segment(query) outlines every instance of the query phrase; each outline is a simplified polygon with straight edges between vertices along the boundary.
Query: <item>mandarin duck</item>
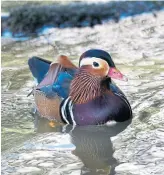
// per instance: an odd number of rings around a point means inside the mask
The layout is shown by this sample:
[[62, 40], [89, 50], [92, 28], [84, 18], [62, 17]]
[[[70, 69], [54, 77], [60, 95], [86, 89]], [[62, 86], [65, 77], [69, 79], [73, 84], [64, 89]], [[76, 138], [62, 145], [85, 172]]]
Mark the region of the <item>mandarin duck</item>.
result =
[[95, 125], [104, 124], [108, 122], [113, 120], [117, 122], [122, 122], [132, 118], [132, 112], [131, 107], [127, 99], [124, 94], [115, 84], [111, 79], [112, 78], [126, 81], [127, 79], [116, 67], [110, 55], [105, 51], [97, 49], [92, 49], [87, 51], [82, 54], [79, 60], [79, 67], [75, 66], [69, 59], [68, 57], [63, 55], [59, 56], [56, 63], [37, 57], [33, 57], [28, 60], [28, 64], [34, 78], [36, 79], [37, 83], [36, 87], [33, 89], [33, 93], [37, 110], [42, 117], [59, 122], [67, 124], [76, 125]]

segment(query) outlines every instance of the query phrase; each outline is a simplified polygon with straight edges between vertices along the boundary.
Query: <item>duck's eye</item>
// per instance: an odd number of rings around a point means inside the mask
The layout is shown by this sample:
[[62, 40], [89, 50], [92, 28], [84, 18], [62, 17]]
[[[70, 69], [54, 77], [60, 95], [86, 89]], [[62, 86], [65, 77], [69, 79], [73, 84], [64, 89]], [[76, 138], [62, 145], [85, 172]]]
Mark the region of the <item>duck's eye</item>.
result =
[[93, 66], [95, 67], [99, 67], [99, 63], [95, 62], [93, 62]]

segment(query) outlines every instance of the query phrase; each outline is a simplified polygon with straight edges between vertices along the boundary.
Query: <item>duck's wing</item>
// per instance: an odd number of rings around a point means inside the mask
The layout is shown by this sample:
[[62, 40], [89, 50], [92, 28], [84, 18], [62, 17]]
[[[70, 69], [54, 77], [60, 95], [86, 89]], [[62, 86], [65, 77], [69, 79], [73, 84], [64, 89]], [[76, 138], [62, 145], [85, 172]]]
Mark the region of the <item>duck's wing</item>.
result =
[[76, 70], [77, 69], [72, 69], [66, 68], [61, 65], [58, 63], [52, 63], [48, 72], [44, 78], [36, 88], [36, 89], [41, 91], [45, 93], [48, 99], [49, 98], [53, 98], [54, 96], [54, 94], [58, 94], [60, 97], [64, 98], [68, 97], [69, 90], [70, 84], [75, 74]]
[[76, 72], [77, 68], [66, 56], [60, 56], [58, 59], [58, 63], [51, 63], [51, 64], [47, 73], [44, 78], [38, 85], [35, 89], [39, 89], [45, 93], [49, 98], [53, 97], [53, 93], [56, 93], [63, 98], [65, 98], [68, 96], [70, 84]]
[[[61, 102], [64, 98], [68, 97], [70, 84], [76, 72], [77, 68], [70, 61], [70, 64], [63, 62], [65, 63], [60, 62], [62, 58], [58, 59], [58, 63], [51, 63], [48, 71], [41, 82], [37, 85], [34, 91], [34, 96], [37, 109], [41, 115], [49, 119], [57, 119], [57, 121], [62, 121], [60, 117], [60, 106]], [[64, 59], [66, 59], [65, 56]]]
[[30, 58], [29, 58], [28, 62], [29, 68], [31, 72], [37, 83], [38, 84], [42, 81], [48, 71], [50, 67], [51, 61], [46, 60], [35, 56]]
[[53, 92], [57, 92], [60, 96], [64, 98], [68, 96], [68, 92], [70, 83], [74, 76], [77, 69], [77, 67], [71, 62], [67, 56], [62, 55], [57, 58], [57, 63], [53, 63], [50, 61], [37, 57], [33, 57], [28, 60], [28, 64], [33, 76], [35, 79], [37, 83], [37, 85], [36, 89], [39, 89], [43, 91], [47, 96], [52, 97], [53, 97]]

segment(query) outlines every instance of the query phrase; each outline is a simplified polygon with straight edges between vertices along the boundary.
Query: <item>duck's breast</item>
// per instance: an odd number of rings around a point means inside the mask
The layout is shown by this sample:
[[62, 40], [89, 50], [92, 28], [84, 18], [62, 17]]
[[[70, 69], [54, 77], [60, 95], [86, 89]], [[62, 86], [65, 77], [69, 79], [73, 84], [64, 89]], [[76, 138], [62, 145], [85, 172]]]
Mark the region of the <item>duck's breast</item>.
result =
[[114, 94], [113, 95], [107, 94], [106, 95], [98, 97], [95, 99], [87, 103], [81, 104], [77, 104], [73, 105], [73, 113], [76, 124], [81, 125], [92, 125], [103, 124], [110, 120], [114, 120], [118, 122], [120, 122], [125, 121], [129, 119], [131, 115], [131, 109], [128, 105], [125, 100], [121, 98], [121, 97]]

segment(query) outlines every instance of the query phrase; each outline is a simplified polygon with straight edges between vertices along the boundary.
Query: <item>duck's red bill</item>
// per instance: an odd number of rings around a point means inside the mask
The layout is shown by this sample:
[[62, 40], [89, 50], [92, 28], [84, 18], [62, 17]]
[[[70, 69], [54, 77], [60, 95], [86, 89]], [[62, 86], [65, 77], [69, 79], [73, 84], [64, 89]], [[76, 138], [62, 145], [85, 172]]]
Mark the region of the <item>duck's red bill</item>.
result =
[[124, 81], [128, 81], [128, 78], [119, 71], [118, 69], [114, 68], [110, 68], [109, 73], [108, 71], [108, 76], [114, 79], [116, 79]]

